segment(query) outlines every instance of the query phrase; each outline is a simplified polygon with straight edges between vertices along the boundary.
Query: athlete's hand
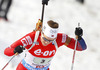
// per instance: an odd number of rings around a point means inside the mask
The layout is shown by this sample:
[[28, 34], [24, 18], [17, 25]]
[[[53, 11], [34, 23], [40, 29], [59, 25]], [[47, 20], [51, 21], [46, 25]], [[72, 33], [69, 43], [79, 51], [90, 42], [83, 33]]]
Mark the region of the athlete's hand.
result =
[[38, 31], [41, 31], [42, 29], [42, 23], [40, 19], [39, 19], [37, 24], [36, 22], [36, 29], [34, 30]]
[[22, 46], [21, 45], [17, 46], [14, 50], [14, 53], [18, 53], [18, 54], [22, 53], [25, 48]]
[[76, 27], [75, 32], [75, 34], [78, 38], [78, 40], [81, 40], [83, 33], [83, 29], [80, 27]]

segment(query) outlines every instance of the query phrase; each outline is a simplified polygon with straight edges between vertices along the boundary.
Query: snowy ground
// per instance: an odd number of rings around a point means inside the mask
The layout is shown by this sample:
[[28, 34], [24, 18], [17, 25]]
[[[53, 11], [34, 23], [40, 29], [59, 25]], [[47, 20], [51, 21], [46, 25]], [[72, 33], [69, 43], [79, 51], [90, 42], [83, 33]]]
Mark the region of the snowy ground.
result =
[[[49, 5], [45, 7], [45, 11], [44, 22], [45, 24], [47, 20], [51, 20], [51, 19], [56, 21], [59, 22], [60, 28], [59, 32], [62, 32], [67, 34], [72, 37], [76, 37], [74, 36], [74, 32], [75, 28], [78, 24], [79, 21], [81, 24], [82, 29], [83, 27], [84, 33], [83, 38], [85, 39], [88, 47], [87, 50], [80, 52], [77, 51], [76, 54], [75, 61], [74, 70], [99, 70], [100, 68], [100, 47], [99, 49], [100, 43], [99, 44], [100, 38], [100, 30], [99, 32], [100, 24], [100, 9], [99, 0], [86, 0], [84, 5], [82, 5], [74, 0], [50, 0], [49, 3]], [[8, 62], [11, 57], [5, 56], [3, 52], [6, 47], [7, 47], [15, 41], [17, 40], [26, 34], [30, 32], [35, 28], [35, 24], [36, 24], [39, 18], [41, 18], [41, 14], [42, 10], [41, 0], [13, 0], [13, 3], [8, 14], [9, 22], [6, 22], [2, 20], [0, 22], [0, 63], [0, 69]], [[73, 50], [70, 49], [65, 47], [66, 46], [61, 46], [63, 47], [59, 48], [54, 58], [50, 67], [51, 70], [71, 70], [71, 66], [72, 60]], [[5, 69], [6, 70], [15, 70], [15, 69], [17, 65], [24, 56], [24, 52], [20, 55], [15, 57]]]

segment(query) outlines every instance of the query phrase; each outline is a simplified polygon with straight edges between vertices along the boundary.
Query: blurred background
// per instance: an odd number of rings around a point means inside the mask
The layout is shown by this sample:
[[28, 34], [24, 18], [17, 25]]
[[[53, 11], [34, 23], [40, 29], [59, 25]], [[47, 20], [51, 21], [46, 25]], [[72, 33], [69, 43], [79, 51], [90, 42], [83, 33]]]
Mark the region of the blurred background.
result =
[[[74, 0], [50, 0], [47, 6], [45, 6], [44, 21], [43, 23], [45, 23], [49, 20], [53, 20], [59, 23], [60, 27], [59, 32], [68, 34], [69, 36], [74, 38], [75, 36], [74, 32], [76, 27], [78, 26], [78, 23], [80, 23], [80, 25], [83, 29], [84, 30], [83, 37], [85, 40], [87, 44], [87, 50], [81, 52], [77, 51], [76, 53], [74, 66], [74, 70], [99, 70], [100, 68], [100, 47], [99, 49], [100, 43], [100, 30], [99, 32], [100, 24], [100, 9], [99, 0], [85, 0], [84, 3]], [[14, 42], [22, 37], [33, 30], [34, 29], [36, 24], [38, 21], [38, 19], [41, 19], [42, 7], [42, 0], [13, 0], [11, 5], [7, 14], [7, 20], [0, 18], [0, 69], [12, 58], [5, 55], [4, 54], [4, 49], [9, 46]], [[52, 61], [50, 68], [50, 70], [71, 70], [72, 58], [73, 54], [73, 50], [68, 48], [64, 46], [63, 46], [59, 48], [53, 60]], [[9, 64], [5, 69], [6, 70], [16, 70], [16, 68], [19, 62], [21, 61], [25, 54], [25, 52], [23, 52], [23, 53], [15, 57]]]

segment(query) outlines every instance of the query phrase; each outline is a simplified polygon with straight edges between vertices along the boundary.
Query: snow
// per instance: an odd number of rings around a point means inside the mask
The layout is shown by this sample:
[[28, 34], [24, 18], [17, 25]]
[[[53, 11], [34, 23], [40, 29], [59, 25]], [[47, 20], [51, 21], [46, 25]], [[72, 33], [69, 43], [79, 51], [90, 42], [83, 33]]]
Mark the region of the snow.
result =
[[[99, 21], [100, 23], [100, 9], [99, 0], [86, 0], [84, 5], [83, 5], [79, 3], [74, 0], [50, 0], [48, 4], [48, 6], [45, 6], [44, 23], [49, 20], [53, 20], [59, 23], [60, 27], [59, 33], [60, 32], [62, 32], [67, 34], [72, 37], [75, 37], [74, 32], [76, 26], [77, 28], [79, 22], [80, 24], [84, 31], [83, 39], [84, 38], [87, 44], [87, 50], [81, 52], [77, 51], [76, 54], [74, 66], [74, 70], [96, 70], [100, 69], [100, 51], [99, 44], [100, 46], [99, 40], [100, 42], [99, 36], [100, 38], [100, 32], [99, 30], [100, 26]], [[0, 60], [1, 64], [0, 65], [0, 69], [13, 57], [9, 57], [5, 55], [4, 54], [4, 49], [9, 46], [15, 41], [22, 37], [26, 34], [30, 32], [34, 29], [38, 19], [41, 19], [42, 7], [41, 0], [20, 0], [20, 3], [19, 0], [13, 0], [13, 3], [8, 14], [8, 17], [10, 21], [8, 22], [1, 20], [0, 23]], [[52, 61], [50, 68], [52, 70], [71, 70], [72, 58], [73, 54], [73, 50], [70, 49], [65, 47], [66, 46], [63, 46], [59, 48], [53, 60]], [[24, 56], [24, 53], [22, 53], [14, 58], [5, 69], [6, 70], [16, 70], [16, 68], [18, 64]]]

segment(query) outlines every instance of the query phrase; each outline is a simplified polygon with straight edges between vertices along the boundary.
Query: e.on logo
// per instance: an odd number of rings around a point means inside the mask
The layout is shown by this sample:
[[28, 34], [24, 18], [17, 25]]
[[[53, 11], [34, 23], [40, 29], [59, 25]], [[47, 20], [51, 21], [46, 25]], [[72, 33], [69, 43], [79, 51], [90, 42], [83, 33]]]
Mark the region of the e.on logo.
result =
[[50, 55], [55, 54], [55, 50], [50, 51], [46, 51], [42, 52], [41, 49], [38, 49], [33, 52], [37, 55], [41, 55], [42, 54], [44, 56], [52, 56]]

